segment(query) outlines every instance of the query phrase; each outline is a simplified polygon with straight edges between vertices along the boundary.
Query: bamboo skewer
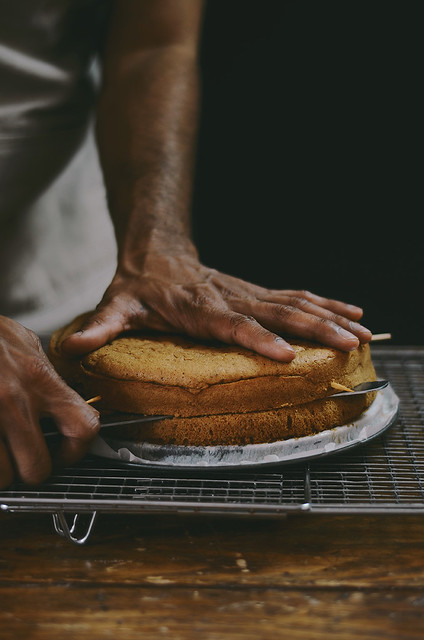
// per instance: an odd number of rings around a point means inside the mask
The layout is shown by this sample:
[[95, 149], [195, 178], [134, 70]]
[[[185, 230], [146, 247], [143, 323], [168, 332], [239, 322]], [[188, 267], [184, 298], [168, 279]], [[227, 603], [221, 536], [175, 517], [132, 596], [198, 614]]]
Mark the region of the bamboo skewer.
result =
[[341, 391], [349, 392], [353, 392], [353, 389], [351, 389], [341, 384], [334, 381], [333, 380], [330, 384], [330, 386], [336, 390]]
[[392, 336], [391, 335], [390, 333], [381, 333], [379, 334], [373, 334], [371, 340], [372, 342], [377, 341], [390, 340]]

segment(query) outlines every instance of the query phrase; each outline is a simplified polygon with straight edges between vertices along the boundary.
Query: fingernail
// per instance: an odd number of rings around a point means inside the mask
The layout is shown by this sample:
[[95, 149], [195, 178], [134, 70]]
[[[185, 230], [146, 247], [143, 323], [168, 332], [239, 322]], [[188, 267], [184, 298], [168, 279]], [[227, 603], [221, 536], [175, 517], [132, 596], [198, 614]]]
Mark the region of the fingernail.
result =
[[280, 337], [278, 337], [274, 339], [276, 343], [281, 343], [281, 346], [288, 352], [295, 354], [295, 351], [293, 347], [289, 344], [282, 338]]
[[296, 357], [296, 353], [295, 349], [282, 338], [276, 338], [274, 342], [278, 345], [279, 353], [278, 358], [281, 358], [284, 362], [289, 362]]
[[353, 340], [357, 343], [358, 343], [358, 339], [355, 335], [344, 329], [340, 327], [336, 329], [338, 330], [337, 331], [340, 336], [351, 341], [353, 341]]
[[372, 335], [371, 331], [367, 329], [367, 328], [360, 324], [355, 322], [350, 322], [349, 325], [352, 329], [354, 331], [360, 332], [362, 334], [371, 337]]

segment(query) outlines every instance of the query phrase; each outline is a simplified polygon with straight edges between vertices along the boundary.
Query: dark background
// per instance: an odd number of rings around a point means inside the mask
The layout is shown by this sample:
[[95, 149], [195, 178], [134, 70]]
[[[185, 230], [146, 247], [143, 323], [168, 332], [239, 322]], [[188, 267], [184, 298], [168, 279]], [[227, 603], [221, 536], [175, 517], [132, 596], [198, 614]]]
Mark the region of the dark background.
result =
[[419, 2], [262, 0], [208, 0], [201, 51], [203, 89], [194, 208], [194, 234], [203, 261], [210, 266], [268, 287], [305, 289], [362, 306], [365, 311], [363, 323], [374, 332], [392, 332], [392, 344], [424, 344], [422, 286], [424, 272], [422, 252], [422, 112], [422, 24]]

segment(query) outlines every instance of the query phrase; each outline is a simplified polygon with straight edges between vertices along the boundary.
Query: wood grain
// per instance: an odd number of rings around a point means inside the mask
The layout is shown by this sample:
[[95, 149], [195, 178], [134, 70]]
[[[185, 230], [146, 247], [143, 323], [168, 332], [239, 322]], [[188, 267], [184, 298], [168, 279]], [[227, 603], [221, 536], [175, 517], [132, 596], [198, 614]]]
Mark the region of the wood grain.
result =
[[[67, 585], [46, 587], [34, 596], [33, 589], [28, 589], [24, 594], [9, 590], [0, 589], [1, 605], [9, 611], [0, 615], [3, 640], [15, 640], [18, 636], [39, 640], [110, 638], [128, 639], [149, 638], [165, 638], [195, 640], [200, 638], [257, 640], [262, 639], [290, 638], [302, 640], [306, 638], [347, 640], [389, 638], [422, 640], [424, 629], [422, 614], [423, 598], [409, 592], [392, 592], [388, 593], [341, 590], [221, 589], [175, 589], [165, 585], [157, 588], [85, 587], [71, 588]], [[14, 598], [19, 595], [19, 612]]]
[[185, 516], [100, 516], [88, 544], [79, 548], [53, 533], [50, 515], [0, 514], [0, 638], [58, 639], [136, 638], [211, 639], [313, 638], [413, 640], [424, 637], [424, 519], [420, 516], [330, 516], [296, 515], [280, 520], [263, 520]]

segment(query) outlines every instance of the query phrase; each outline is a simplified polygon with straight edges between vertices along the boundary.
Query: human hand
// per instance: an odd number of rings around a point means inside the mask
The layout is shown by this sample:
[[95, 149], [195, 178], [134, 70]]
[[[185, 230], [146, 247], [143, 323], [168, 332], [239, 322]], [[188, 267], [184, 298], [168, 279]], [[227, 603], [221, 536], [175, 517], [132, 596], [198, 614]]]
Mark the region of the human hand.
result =
[[[11, 319], [0, 315], [0, 489], [9, 486], [16, 476], [26, 483], [37, 484], [46, 479], [51, 472], [53, 463], [65, 465], [72, 464], [85, 454], [91, 440], [96, 434], [99, 427], [98, 412], [90, 406], [58, 376], [43, 351], [39, 340], [34, 333]], [[63, 437], [53, 462], [41, 431], [39, 419], [47, 415], [52, 418]]]
[[319, 342], [339, 349], [348, 351], [371, 339], [372, 333], [357, 322], [363, 314], [360, 308], [303, 291], [271, 290], [252, 284], [204, 266], [192, 255], [165, 256], [157, 254], [144, 259], [143, 270], [127, 272], [118, 271], [101, 302], [79, 332], [67, 338], [63, 345], [64, 352], [75, 355], [85, 353], [106, 344], [123, 331], [146, 328], [169, 332], [182, 332], [201, 339], [216, 339], [231, 344], [237, 344], [279, 361], [291, 361], [296, 353], [282, 336], [294, 336]]

